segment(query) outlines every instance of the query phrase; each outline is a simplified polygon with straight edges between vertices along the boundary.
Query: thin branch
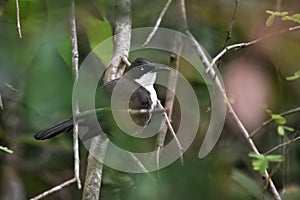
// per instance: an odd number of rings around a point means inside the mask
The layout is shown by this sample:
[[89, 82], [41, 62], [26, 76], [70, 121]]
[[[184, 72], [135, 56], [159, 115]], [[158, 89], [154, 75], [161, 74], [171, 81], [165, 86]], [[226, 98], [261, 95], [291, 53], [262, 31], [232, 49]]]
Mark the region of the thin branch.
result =
[[[176, 75], [175, 73], [173, 77], [170, 76], [168, 82], [168, 89], [166, 94], [165, 107], [166, 112], [169, 119], [171, 119], [172, 114], [173, 110], [173, 106], [175, 97], [174, 95], [175, 93], [178, 76], [179, 64], [179, 55], [171, 55], [170, 62], [169, 66], [175, 69]], [[164, 127], [157, 137], [157, 155], [156, 160], [157, 166], [159, 169], [159, 165], [160, 151], [161, 149], [164, 145], [166, 137], [167, 130], [168, 130], [167, 126], [164, 126]], [[179, 45], [173, 45], [177, 47]], [[182, 159], [181, 159], [182, 161], [184, 160]]]
[[[76, 28], [75, 9], [75, 4], [74, 0], [72, 2], [71, 8], [70, 25], [71, 31], [70, 35], [72, 51], [72, 66], [74, 78], [74, 82], [78, 82], [79, 73], [78, 70], [78, 61], [79, 55], [78, 55], [77, 34]], [[74, 117], [73, 139], [74, 162], [74, 177], [76, 178], [77, 184], [78, 189], [81, 189], [80, 172], [80, 164], [79, 151], [78, 130], [78, 122], [77, 122]], [[79, 109], [78, 102], [75, 102], [75, 111], [74, 109], [75, 114], [79, 113]]]
[[[191, 39], [192, 42], [196, 50], [204, 65], [207, 69], [209, 69], [207, 72], [215, 82], [215, 83], [217, 87], [220, 91], [222, 93], [223, 99], [227, 99], [227, 95], [225, 90], [222, 85], [220, 80], [216, 74], [216, 73], [213, 67], [216, 60], [210, 63], [207, 57], [204, 53], [202, 48], [190, 32], [191, 31], [187, 30], [186, 33]], [[231, 114], [234, 120], [243, 134], [245, 138], [248, 142], [251, 148], [256, 154], [260, 154], [260, 153], [254, 143], [245, 127], [235, 112], [230, 103], [227, 103], [228, 112]], [[281, 198], [272, 180], [267, 171], [266, 172], [265, 170], [264, 175], [269, 183], [273, 196], [276, 200], [280, 200]], [[183, 17], [183, 18], [186, 13], [182, 13]], [[262, 38], [258, 40], [262, 40]], [[267, 37], [262, 37], [264, 38], [268, 37], [266, 36]], [[250, 44], [253, 43], [252, 41]], [[186, 24], [188, 24], [187, 21]], [[221, 57], [220, 55], [219, 58]]]
[[208, 73], [213, 68], [214, 64], [230, 50], [234, 49], [238, 49], [247, 47], [253, 45], [257, 43], [275, 36], [277, 36], [284, 33], [289, 32], [296, 31], [300, 29], [300, 25], [292, 27], [289, 27], [291, 28], [281, 30], [275, 33], [271, 33], [263, 36], [252, 41], [243, 43], [234, 44], [226, 47], [216, 56], [215, 56], [210, 64], [206, 69], [206, 73]]
[[16, 0], [16, 7], [17, 21], [17, 27], [18, 33], [20, 38], [22, 38], [21, 26], [20, 19], [20, 15], [19, 2], [20, 1]]
[[51, 194], [60, 190], [65, 187], [69, 186], [71, 184], [76, 182], [77, 181], [76, 178], [73, 178], [61, 184], [54, 187], [49, 190], [48, 190], [37, 196], [30, 199], [31, 200], [36, 200], [41, 199]]
[[[179, 149], [181, 160], [183, 160], [182, 156], [184, 151], [184, 150], [181, 145], [179, 140], [178, 139], [174, 130], [171, 123], [169, 118], [166, 112], [163, 112], [163, 114], [165, 121], [166, 122], [169, 129], [173, 137], [174, 138]], [[160, 102], [159, 100], [158, 103], [159, 108], [163, 108], [163, 107]]]
[[2, 101], [1, 92], [0, 94], [0, 110], [3, 110], [4, 109]]
[[[250, 137], [253, 137], [254, 136], [263, 128], [274, 121], [275, 120], [271, 118], [269, 119], [268, 120], [264, 122], [258, 127], [253, 131], [250, 133]], [[279, 114], [280, 116], [284, 116], [299, 112], [300, 112], [300, 107], [299, 107], [292, 109]]]
[[160, 24], [163, 17], [169, 6], [172, 1], [173, 0], [167, 0], [167, 1], [158, 18], [156, 21], [155, 25], [152, 30], [150, 34], [148, 36], [146, 40], [143, 45], [144, 46], [145, 46], [150, 42], [157, 30]]
[[185, 4], [185, 0], [180, 0], [179, 2], [179, 6], [181, 10], [181, 14], [183, 21], [184, 25], [184, 29], [188, 29], [187, 19], [186, 8]]
[[226, 38], [224, 42], [223, 47], [224, 49], [226, 46], [228, 41], [231, 39], [232, 35], [231, 36], [232, 32], [232, 31], [235, 20], [237, 12], [237, 8], [239, 3], [239, 0], [235, 0], [235, 4], [232, 15], [230, 22], [226, 31], [227, 35], [226, 34]]
[[264, 153], [264, 155], [267, 155], [281, 147], [288, 145], [291, 143], [296, 142], [294, 141], [300, 140], [300, 136], [299, 136], [295, 138], [286, 142], [280, 144], [276, 146]]

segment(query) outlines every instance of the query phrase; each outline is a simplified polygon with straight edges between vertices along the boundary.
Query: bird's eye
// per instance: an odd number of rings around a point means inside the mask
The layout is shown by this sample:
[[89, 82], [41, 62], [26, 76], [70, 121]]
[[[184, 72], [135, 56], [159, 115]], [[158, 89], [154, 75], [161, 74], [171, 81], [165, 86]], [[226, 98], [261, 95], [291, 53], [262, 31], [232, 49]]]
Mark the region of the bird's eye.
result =
[[145, 70], [143, 69], [145, 68], [141, 67], [141, 71]]

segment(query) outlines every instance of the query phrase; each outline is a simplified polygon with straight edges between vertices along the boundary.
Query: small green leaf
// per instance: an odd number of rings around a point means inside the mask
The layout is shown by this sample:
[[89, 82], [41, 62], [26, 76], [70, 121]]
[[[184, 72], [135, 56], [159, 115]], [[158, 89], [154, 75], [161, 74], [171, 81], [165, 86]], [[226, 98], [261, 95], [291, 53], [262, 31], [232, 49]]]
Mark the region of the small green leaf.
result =
[[265, 156], [268, 161], [271, 162], [280, 162], [284, 161], [284, 159], [282, 155], [269, 155]]
[[4, 151], [11, 154], [14, 152], [6, 147], [0, 146], [0, 150]]
[[280, 115], [276, 114], [271, 114], [271, 118], [278, 124], [282, 125], [286, 123], [286, 119]]
[[284, 126], [284, 129], [290, 132], [294, 132], [295, 131], [294, 128], [286, 126]]
[[271, 15], [267, 18], [266, 23], [266, 27], [271, 27], [273, 24], [275, 20], [275, 15]]
[[268, 169], [269, 165], [268, 161], [264, 158], [260, 159], [256, 159], [252, 160], [252, 165], [254, 170], [258, 171], [262, 174], [264, 174], [265, 170]]
[[277, 132], [280, 136], [284, 136], [285, 132], [284, 127], [280, 125], [279, 127], [278, 125]]
[[286, 77], [286, 80], [290, 81], [295, 80], [299, 78], [300, 78], [300, 70], [299, 70], [295, 72], [293, 76]]
[[272, 15], [274, 15], [275, 12], [270, 10], [266, 10], [266, 13]]
[[265, 170], [267, 170], [269, 166], [269, 162], [282, 162], [284, 160], [282, 156], [280, 155], [268, 155], [266, 156], [261, 154], [257, 154], [253, 152], [250, 152], [248, 155], [253, 158], [255, 158], [252, 161], [252, 165], [254, 170], [258, 171], [262, 174], [264, 174]]

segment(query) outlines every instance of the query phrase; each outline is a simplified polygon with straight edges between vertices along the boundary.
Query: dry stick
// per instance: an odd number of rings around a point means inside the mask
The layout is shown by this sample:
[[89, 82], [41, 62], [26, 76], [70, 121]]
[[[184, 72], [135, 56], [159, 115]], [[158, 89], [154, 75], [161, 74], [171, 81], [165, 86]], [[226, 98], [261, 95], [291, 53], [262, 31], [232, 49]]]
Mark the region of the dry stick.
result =
[[3, 105], [2, 101], [1, 92], [0, 94], [0, 109], [3, 110]]
[[230, 45], [226, 47], [216, 56], [213, 59], [209, 66], [207, 67], [206, 72], [207, 73], [211, 70], [216, 62], [226, 53], [230, 50], [233, 49], [238, 49], [247, 47], [255, 44], [261, 41], [268, 39], [268, 38], [276, 36], [282, 34], [286, 32], [296, 31], [300, 29], [300, 25], [298, 26], [291, 27], [287, 29], [284, 29], [275, 33], [271, 33], [261, 37], [249, 42], [243, 43], [241, 43]]
[[[78, 82], [79, 73], [78, 68], [78, 60], [79, 56], [78, 54], [77, 33], [76, 29], [75, 8], [75, 4], [74, 0], [72, 2], [71, 8], [70, 25], [71, 31], [70, 35], [72, 51], [72, 66], [74, 78], [74, 83]], [[74, 177], [76, 178], [77, 184], [78, 189], [81, 189], [80, 172], [80, 164], [79, 151], [78, 130], [78, 123], [76, 119], [75, 121], [75, 116], [73, 119], [74, 123], [73, 133], [73, 137], [74, 165]], [[75, 114], [79, 114], [79, 107], [78, 102], [75, 102], [75, 111], [74, 109]]]
[[272, 152], [283, 146], [287, 145], [298, 140], [300, 140], [300, 136], [297, 137], [293, 139], [288, 141], [276, 146], [264, 153], [264, 155], [270, 154]]
[[[252, 137], [256, 135], [261, 129], [269, 124], [275, 120], [271, 118], [269, 119], [268, 120], [264, 122], [258, 127], [253, 131], [250, 133], [250, 137]], [[298, 112], [300, 112], [300, 107], [299, 107], [292, 109], [279, 114], [279, 115], [284, 116]]]
[[[177, 76], [179, 65], [179, 55], [177, 54], [175, 55], [171, 55], [170, 64], [168, 64], [176, 70], [176, 75], [175, 73], [173, 78], [173, 76], [171, 77], [170, 75], [168, 82], [168, 89], [166, 96], [165, 109], [169, 120], [171, 118], [173, 110], [173, 107], [175, 96], [174, 96], [176, 88], [177, 80], [178, 77]], [[165, 126], [160, 133], [157, 138], [157, 154], [156, 161], [158, 170], [159, 168], [159, 163], [160, 151], [161, 149], [164, 145], [166, 137], [167, 130], [168, 130], [167, 126]], [[181, 157], [181, 160], [183, 164], [183, 157]]]
[[[251, 148], [256, 154], [260, 154], [253, 141], [250, 137], [249, 133], [248, 132], [242, 123], [232, 107], [230, 103], [227, 103], [228, 112], [232, 115], [234, 120], [237, 124], [239, 128], [242, 132], [244, 136], [248, 142]], [[223, 87], [218, 77], [214, 75], [216, 74], [216, 73], [213, 68], [209, 71], [212, 78], [214, 78], [216, 84], [218, 88], [222, 93], [224, 99], [228, 99], [224, 88]], [[274, 197], [276, 200], [280, 200], [281, 199], [279, 194], [276, 188], [267, 171], [265, 169], [265, 173], [264, 174], [267, 180], [269, 180], [270, 187]], [[193, 45], [197, 46], [198, 51], [198, 55], [201, 52], [203, 52], [198, 49], [202, 47], [198, 44], [199, 43]], [[207, 67], [210, 65], [204, 65]], [[205, 56], [204, 54], [200, 56]], [[193, 40], [192, 40], [193, 42], [195, 41]]]
[[19, 37], [22, 38], [21, 28], [20, 17], [20, 15], [19, 2], [20, 1], [16, 0], [16, 6], [17, 20], [17, 26]]
[[[222, 93], [224, 99], [227, 99], [227, 95], [225, 90], [222, 85], [220, 79], [216, 76], [216, 73], [212, 67], [214, 65], [213, 61], [212, 63], [209, 62], [207, 57], [204, 53], [203, 50], [200, 45], [190, 32], [188, 29], [186, 32], [189, 37], [190, 37], [193, 44], [200, 58], [202, 58], [203, 63], [207, 69], [211, 66], [211, 69], [207, 71], [214, 80], [218, 88]], [[231, 115], [233, 116], [234, 120], [235, 121], [242, 132], [244, 136], [248, 142], [251, 148], [256, 154], [260, 154], [253, 141], [250, 137], [248, 132], [239, 118], [232, 107], [230, 103], [227, 103], [228, 110]], [[264, 174], [267, 180], [268, 182], [269, 180], [270, 187], [274, 197], [276, 200], [280, 200], [281, 198], [274, 184], [267, 171], [266, 169], [264, 173]], [[186, 19], [186, 16], [182, 17]], [[185, 9], [186, 8], [182, 8], [182, 10]], [[213, 60], [217, 60], [219, 59], [215, 59]], [[185, 0], [180, 0], [183, 1]], [[183, 15], [185, 14], [184, 12]]]
[[[181, 159], [182, 159], [183, 149], [181, 145], [179, 140], [178, 139], [174, 130], [166, 112], [163, 112], [163, 115], [166, 122], [171, 133], [175, 140], [180, 152]], [[160, 102], [159, 100], [158, 103], [159, 108], [163, 108], [163, 107]]]
[[[122, 61], [124, 57], [128, 57], [130, 48], [131, 34], [131, 0], [115, 0], [116, 13], [115, 24], [114, 48], [109, 68], [106, 71], [104, 79], [104, 83], [118, 78], [122, 75], [126, 65]], [[88, 158], [88, 162], [87, 166], [85, 182], [82, 199], [89, 199], [98, 200], [101, 189], [101, 184], [103, 169], [103, 163], [99, 161], [104, 159], [107, 147], [109, 140], [98, 138], [100, 137], [96, 137], [91, 141], [90, 152]], [[93, 155], [97, 155], [100, 160], [96, 159]], [[94, 154], [97, 152], [99, 154]]]
[[227, 44], [227, 43], [231, 38], [232, 31], [236, 16], [237, 12], [237, 8], [239, 3], [239, 0], [235, 0], [235, 4], [232, 15], [230, 22], [226, 31], [227, 35], [223, 45], [223, 48], [225, 48]]
[[160, 24], [163, 17], [169, 6], [172, 1], [173, 0], [167, 0], [167, 2], [161, 12], [157, 20], [156, 19], [156, 23], [153, 29], [149, 35], [148, 36], [146, 40], [143, 45], [144, 46], [145, 46], [150, 42], [157, 30]]
[[31, 200], [36, 200], [41, 199], [51, 194], [60, 190], [65, 187], [70, 185], [71, 184], [76, 182], [77, 181], [76, 178], [73, 178], [61, 184], [54, 187], [49, 190], [48, 190], [37, 196], [30, 199]]

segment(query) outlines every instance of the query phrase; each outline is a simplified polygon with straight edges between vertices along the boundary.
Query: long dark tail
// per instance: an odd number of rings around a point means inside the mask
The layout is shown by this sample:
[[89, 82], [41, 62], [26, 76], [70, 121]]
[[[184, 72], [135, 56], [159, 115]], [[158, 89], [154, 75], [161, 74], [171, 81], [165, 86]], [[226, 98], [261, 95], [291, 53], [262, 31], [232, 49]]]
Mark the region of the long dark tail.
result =
[[40, 131], [34, 135], [34, 138], [38, 140], [43, 140], [51, 138], [55, 136], [64, 132], [68, 132], [72, 130], [73, 128], [73, 118], [69, 118], [71, 119], [66, 120], [54, 125], [55, 126], [50, 127]]

